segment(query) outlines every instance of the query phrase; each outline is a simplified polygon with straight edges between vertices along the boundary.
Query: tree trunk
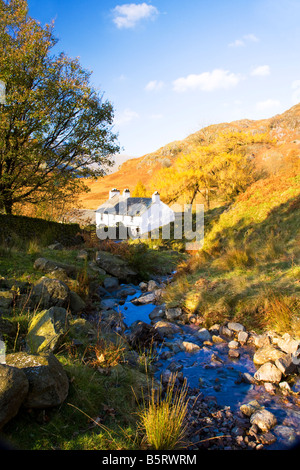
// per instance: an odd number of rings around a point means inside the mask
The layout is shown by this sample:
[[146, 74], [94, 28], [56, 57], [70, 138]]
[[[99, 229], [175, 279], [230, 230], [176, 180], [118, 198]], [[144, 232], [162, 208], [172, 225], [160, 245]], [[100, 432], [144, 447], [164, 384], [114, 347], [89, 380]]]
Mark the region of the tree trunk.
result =
[[5, 212], [7, 215], [11, 215], [12, 213], [12, 211], [13, 203], [11, 198], [4, 200], [4, 206]]
[[209, 190], [210, 189], [206, 188], [206, 196], [207, 208], [209, 211], [210, 207], [210, 199]]

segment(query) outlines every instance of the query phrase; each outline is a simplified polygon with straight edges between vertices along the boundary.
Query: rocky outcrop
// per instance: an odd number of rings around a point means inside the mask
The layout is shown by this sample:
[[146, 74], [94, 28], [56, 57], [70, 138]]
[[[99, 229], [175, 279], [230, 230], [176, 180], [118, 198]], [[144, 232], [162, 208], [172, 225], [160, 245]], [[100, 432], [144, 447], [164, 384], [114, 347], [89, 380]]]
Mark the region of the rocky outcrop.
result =
[[67, 264], [55, 261], [45, 258], [37, 258], [34, 263], [34, 267], [35, 269], [44, 273], [51, 273], [58, 269], [60, 269], [64, 271], [68, 277], [73, 278], [75, 279], [77, 275], [78, 271], [76, 267], [72, 265]]
[[30, 303], [32, 308], [44, 309], [48, 309], [53, 306], [62, 307], [67, 308], [69, 303], [70, 297], [70, 290], [66, 283], [57, 279], [51, 279], [44, 276], [33, 286], [32, 291], [30, 297]]
[[98, 251], [96, 255], [96, 263], [98, 267], [102, 269], [107, 273], [111, 275], [124, 282], [131, 282], [135, 280], [137, 276], [137, 274], [129, 265], [126, 261], [119, 256], [113, 254], [108, 252], [102, 251]]
[[26, 338], [26, 342], [28, 349], [31, 353], [39, 353], [49, 351], [56, 352], [68, 330], [69, 326], [67, 310], [61, 307], [52, 307], [34, 315], [29, 324], [28, 332]]
[[6, 364], [0, 364], [0, 430], [13, 418], [17, 415], [22, 406], [28, 409], [42, 409], [59, 406], [67, 398], [69, 387], [69, 380], [62, 366], [56, 357], [52, 354], [34, 355], [30, 355], [24, 352], [10, 354], [6, 356]]
[[23, 400], [22, 405], [26, 408], [33, 408], [42, 409], [59, 406], [67, 398], [69, 387], [69, 381], [67, 375], [59, 361], [52, 353], [47, 354], [31, 355], [24, 352], [6, 355], [6, 363], [9, 368], [16, 368], [25, 375], [29, 383], [28, 392]]
[[0, 364], [0, 429], [8, 422], [17, 415], [20, 408], [28, 393], [29, 387], [29, 383], [25, 373], [21, 370], [15, 367], [11, 367], [5, 364]]

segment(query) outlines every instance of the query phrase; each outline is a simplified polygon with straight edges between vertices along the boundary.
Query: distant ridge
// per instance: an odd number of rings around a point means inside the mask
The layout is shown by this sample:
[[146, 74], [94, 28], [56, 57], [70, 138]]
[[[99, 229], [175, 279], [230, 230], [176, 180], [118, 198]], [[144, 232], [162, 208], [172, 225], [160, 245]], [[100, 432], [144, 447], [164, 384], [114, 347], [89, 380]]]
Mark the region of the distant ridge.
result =
[[122, 163], [119, 169], [108, 175], [95, 181], [87, 181], [87, 185], [92, 191], [81, 196], [80, 201], [82, 208], [95, 210], [100, 204], [106, 200], [110, 189], [116, 187], [121, 190], [128, 188], [132, 191], [140, 180], [147, 188], [156, 171], [164, 166], [171, 166], [181, 151], [187, 152], [193, 149], [197, 145], [201, 144], [204, 145], [213, 141], [221, 131], [234, 131], [257, 132], [262, 133], [269, 132], [271, 137], [276, 139], [277, 143], [273, 145], [263, 146], [257, 146], [251, 150], [254, 156], [266, 165], [270, 164], [286, 155], [290, 151], [295, 150], [300, 152], [300, 103], [282, 113], [266, 119], [258, 120], [243, 119], [227, 123], [216, 124], [205, 127], [190, 135], [185, 139], [169, 143], [156, 151], [137, 158], [129, 159]]

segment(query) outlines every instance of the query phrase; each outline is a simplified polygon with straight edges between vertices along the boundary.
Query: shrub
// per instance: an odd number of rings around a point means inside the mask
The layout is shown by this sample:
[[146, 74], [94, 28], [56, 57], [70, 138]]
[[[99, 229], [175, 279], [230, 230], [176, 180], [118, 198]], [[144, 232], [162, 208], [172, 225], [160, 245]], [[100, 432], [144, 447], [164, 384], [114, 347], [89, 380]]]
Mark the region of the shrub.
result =
[[39, 239], [40, 246], [46, 246], [57, 241], [62, 243], [65, 245], [70, 245], [78, 243], [79, 238], [77, 236], [80, 232], [80, 228], [78, 224], [62, 224], [55, 222], [34, 218], [22, 216], [6, 215], [0, 214], [0, 243], [2, 243], [11, 246], [19, 245], [18, 246], [23, 247], [25, 242], [33, 241]]

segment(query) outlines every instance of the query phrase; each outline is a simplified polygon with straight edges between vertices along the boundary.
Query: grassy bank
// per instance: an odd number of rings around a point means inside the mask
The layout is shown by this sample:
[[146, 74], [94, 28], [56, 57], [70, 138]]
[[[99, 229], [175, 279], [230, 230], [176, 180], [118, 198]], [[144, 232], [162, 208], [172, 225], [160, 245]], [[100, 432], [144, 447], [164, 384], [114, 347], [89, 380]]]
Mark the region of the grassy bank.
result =
[[231, 319], [242, 322], [249, 328], [260, 330], [267, 328], [283, 331], [290, 331], [300, 336], [300, 265], [300, 176], [290, 171], [258, 181], [239, 197], [231, 207], [225, 207], [206, 212], [205, 241], [203, 250], [195, 254], [179, 267], [175, 282], [167, 289], [165, 300], [169, 306], [181, 305], [187, 312], [197, 315], [199, 321], [208, 326]]
[[[102, 330], [99, 322], [97, 333], [93, 339], [85, 340], [75, 347], [73, 341], [72, 322], [79, 319], [75, 316], [72, 320], [70, 329], [56, 355], [68, 375], [70, 386], [67, 399], [60, 407], [46, 410], [29, 410], [21, 409], [17, 416], [6, 425], [3, 431], [5, 437], [16, 449], [33, 450], [45, 449], [80, 450], [136, 449], [149, 445], [143, 438], [144, 429], [140, 422], [141, 409], [147, 417], [147, 402], [145, 398], [151, 394], [153, 379], [149, 371], [149, 356], [142, 351], [136, 356], [129, 346], [116, 335], [111, 336]], [[105, 276], [97, 274], [89, 266], [89, 261], [95, 260], [97, 250], [107, 250], [122, 257], [135, 269], [140, 278], [167, 273], [174, 269], [182, 255], [175, 252], [160, 251], [145, 244], [115, 244], [109, 241], [101, 243], [86, 237], [86, 243], [72, 246], [66, 246], [58, 250], [50, 249], [47, 245], [49, 238], [40, 236], [38, 229], [31, 235], [27, 234], [26, 240], [16, 231], [9, 244], [5, 239], [0, 245], [0, 286], [9, 284], [19, 294], [21, 289], [25, 296], [29, 294], [31, 286], [45, 274], [34, 268], [34, 261], [40, 257], [74, 266], [78, 274], [72, 279], [65, 280], [69, 287], [84, 297], [87, 306], [86, 313], [96, 311], [93, 286], [101, 285]], [[2, 312], [1, 319], [10, 321], [14, 326], [14, 335], [6, 339], [6, 354], [22, 351], [30, 320], [38, 312], [18, 307], [14, 304], [10, 312]], [[88, 254], [88, 261], [77, 256], [84, 249]], [[47, 228], [50, 234], [53, 227], [51, 223]], [[36, 228], [42, 223], [37, 221]], [[50, 237], [51, 242], [57, 240]]]

